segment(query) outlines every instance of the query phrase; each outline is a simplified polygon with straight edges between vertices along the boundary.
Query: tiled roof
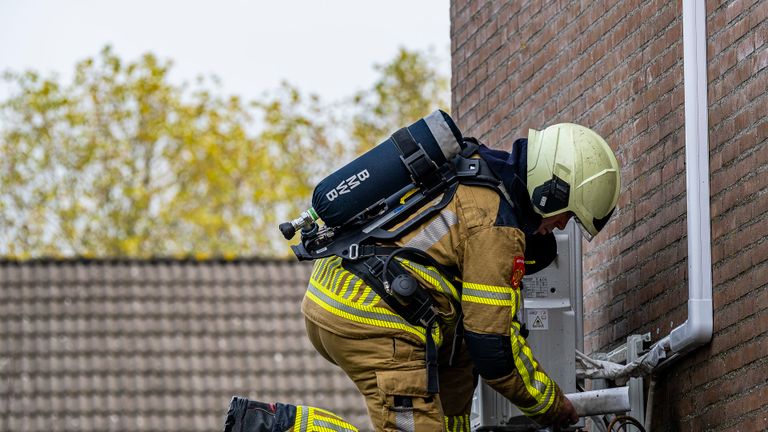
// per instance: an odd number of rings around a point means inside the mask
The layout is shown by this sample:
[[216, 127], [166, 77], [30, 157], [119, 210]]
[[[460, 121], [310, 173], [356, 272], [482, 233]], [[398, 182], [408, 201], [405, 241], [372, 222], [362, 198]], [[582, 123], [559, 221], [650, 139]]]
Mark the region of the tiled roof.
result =
[[370, 429], [363, 399], [343, 372], [316, 353], [306, 336], [300, 305], [312, 265], [286, 261], [244, 260], [227, 261], [139, 260], [44, 260], [23, 262], [0, 261], [0, 431], [220, 431], [229, 399], [236, 394], [260, 400], [313, 405], [329, 409], [362, 427]]

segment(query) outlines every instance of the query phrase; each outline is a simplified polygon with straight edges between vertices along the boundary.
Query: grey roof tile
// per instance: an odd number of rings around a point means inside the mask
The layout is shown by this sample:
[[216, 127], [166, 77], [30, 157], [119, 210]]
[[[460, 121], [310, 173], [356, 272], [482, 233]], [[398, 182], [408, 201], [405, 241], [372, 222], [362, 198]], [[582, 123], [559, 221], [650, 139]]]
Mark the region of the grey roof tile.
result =
[[349, 379], [342, 372], [315, 353], [304, 332], [304, 322], [299, 308], [311, 267], [306, 263], [249, 260], [217, 261], [154, 260], [142, 261], [100, 260], [0, 262], [0, 382], [8, 383], [0, 387], [0, 418], [8, 419], [0, 427], [15, 431], [58, 430], [185, 431], [220, 430], [229, 399], [235, 393], [261, 400], [316, 405], [339, 413], [360, 426], [369, 427], [364, 402]]

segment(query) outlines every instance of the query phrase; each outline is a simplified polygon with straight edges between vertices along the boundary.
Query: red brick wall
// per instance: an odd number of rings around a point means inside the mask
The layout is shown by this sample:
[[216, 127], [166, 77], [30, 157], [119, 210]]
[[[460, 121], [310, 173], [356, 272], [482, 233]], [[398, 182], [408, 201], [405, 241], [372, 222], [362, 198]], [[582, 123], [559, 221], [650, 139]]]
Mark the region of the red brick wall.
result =
[[[527, 130], [565, 121], [588, 125], [605, 137], [617, 154], [622, 170], [622, 192], [617, 212], [602, 234], [592, 243], [584, 245], [585, 347], [588, 352], [605, 351], [625, 341], [630, 334], [651, 332], [655, 342], [687, 318], [687, 257], [681, 2], [628, 0], [624, 1], [529, 1], [519, 2], [451, 0], [451, 14], [453, 115], [466, 135], [473, 135], [492, 146], [508, 149], [514, 138], [527, 135]], [[715, 317], [713, 342], [686, 356], [659, 377], [654, 406], [654, 430], [760, 430], [768, 428], [768, 265], [768, 8], [768, 1], [707, 1], [709, 137], [710, 152], [713, 274]]]

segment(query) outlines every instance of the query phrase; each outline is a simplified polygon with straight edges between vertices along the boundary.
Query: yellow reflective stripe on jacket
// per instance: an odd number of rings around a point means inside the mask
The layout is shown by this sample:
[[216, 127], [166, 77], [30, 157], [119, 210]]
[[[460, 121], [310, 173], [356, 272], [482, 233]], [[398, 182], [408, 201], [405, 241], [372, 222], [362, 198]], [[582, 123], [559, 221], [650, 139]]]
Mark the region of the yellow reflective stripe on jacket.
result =
[[403, 245], [405, 247], [411, 247], [425, 251], [431, 248], [450, 232], [451, 227], [457, 224], [459, 219], [456, 213], [447, 209], [443, 209], [435, 218], [432, 222], [425, 226], [416, 235]]
[[411, 270], [439, 291], [444, 293], [456, 301], [460, 300], [458, 292], [452, 283], [433, 266], [426, 266], [415, 263], [408, 260], [400, 260], [401, 264]]
[[360, 303], [365, 306], [374, 304], [379, 301], [379, 296], [373, 291], [371, 287], [366, 285], [366, 286], [360, 298]]
[[554, 383], [547, 375], [540, 371], [531, 351], [523, 337], [519, 333], [521, 325], [517, 322], [513, 322], [511, 330], [511, 342], [514, 361], [517, 369], [529, 394], [538, 402], [530, 407], [519, 407], [524, 414], [531, 416], [538, 415], [547, 411], [554, 402]]
[[[347, 271], [340, 265], [341, 259], [337, 257], [332, 257], [317, 261], [313, 271], [307, 291], [307, 298], [325, 310], [334, 315], [352, 321], [379, 327], [403, 330], [417, 336], [421, 341], [426, 342], [426, 332], [423, 327], [411, 325], [399, 315], [387, 308], [374, 306], [381, 298], [367, 286], [360, 294], [351, 295], [344, 290], [328, 284], [344, 284], [353, 278], [357, 279], [355, 275]], [[439, 329], [436, 325], [433, 331], [434, 339], [437, 344], [441, 344], [441, 335]], [[355, 284], [354, 292], [359, 293], [362, 282]]]
[[403, 330], [418, 336], [420, 340], [426, 341], [425, 332], [423, 328], [412, 326], [398, 315], [386, 309], [373, 306], [365, 306], [361, 304], [357, 304], [327, 292], [319, 283], [311, 279], [307, 294], [308, 298], [332, 314], [349, 320], [365, 324], [381, 327], [398, 329]]
[[462, 291], [461, 300], [467, 302], [483, 304], [506, 307], [513, 307], [516, 303], [517, 292], [513, 288], [506, 286], [494, 286], [468, 282], [464, 282]]
[[311, 278], [326, 287], [334, 287], [334, 292], [340, 296], [347, 299], [355, 298], [363, 285], [363, 281], [355, 275], [345, 271], [341, 266], [341, 258], [336, 259], [327, 259], [317, 261], [312, 273]]
[[340, 417], [328, 411], [318, 408], [300, 405], [296, 407], [296, 416], [292, 432], [312, 432], [317, 431], [340, 432], [358, 432], [357, 428], [344, 420]]

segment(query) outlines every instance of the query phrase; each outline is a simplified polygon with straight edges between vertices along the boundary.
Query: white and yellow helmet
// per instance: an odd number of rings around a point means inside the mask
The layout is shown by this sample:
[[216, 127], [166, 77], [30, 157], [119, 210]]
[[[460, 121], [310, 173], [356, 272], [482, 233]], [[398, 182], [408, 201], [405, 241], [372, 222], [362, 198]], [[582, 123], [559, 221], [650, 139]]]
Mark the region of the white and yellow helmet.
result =
[[589, 128], [572, 123], [563, 123], [550, 126], [541, 131], [529, 129], [527, 152], [527, 187], [535, 211], [544, 217], [552, 216], [569, 211], [572, 212], [586, 239], [590, 240], [605, 226], [617, 204], [620, 188], [620, 172], [618, 162], [613, 152], [604, 139]]

